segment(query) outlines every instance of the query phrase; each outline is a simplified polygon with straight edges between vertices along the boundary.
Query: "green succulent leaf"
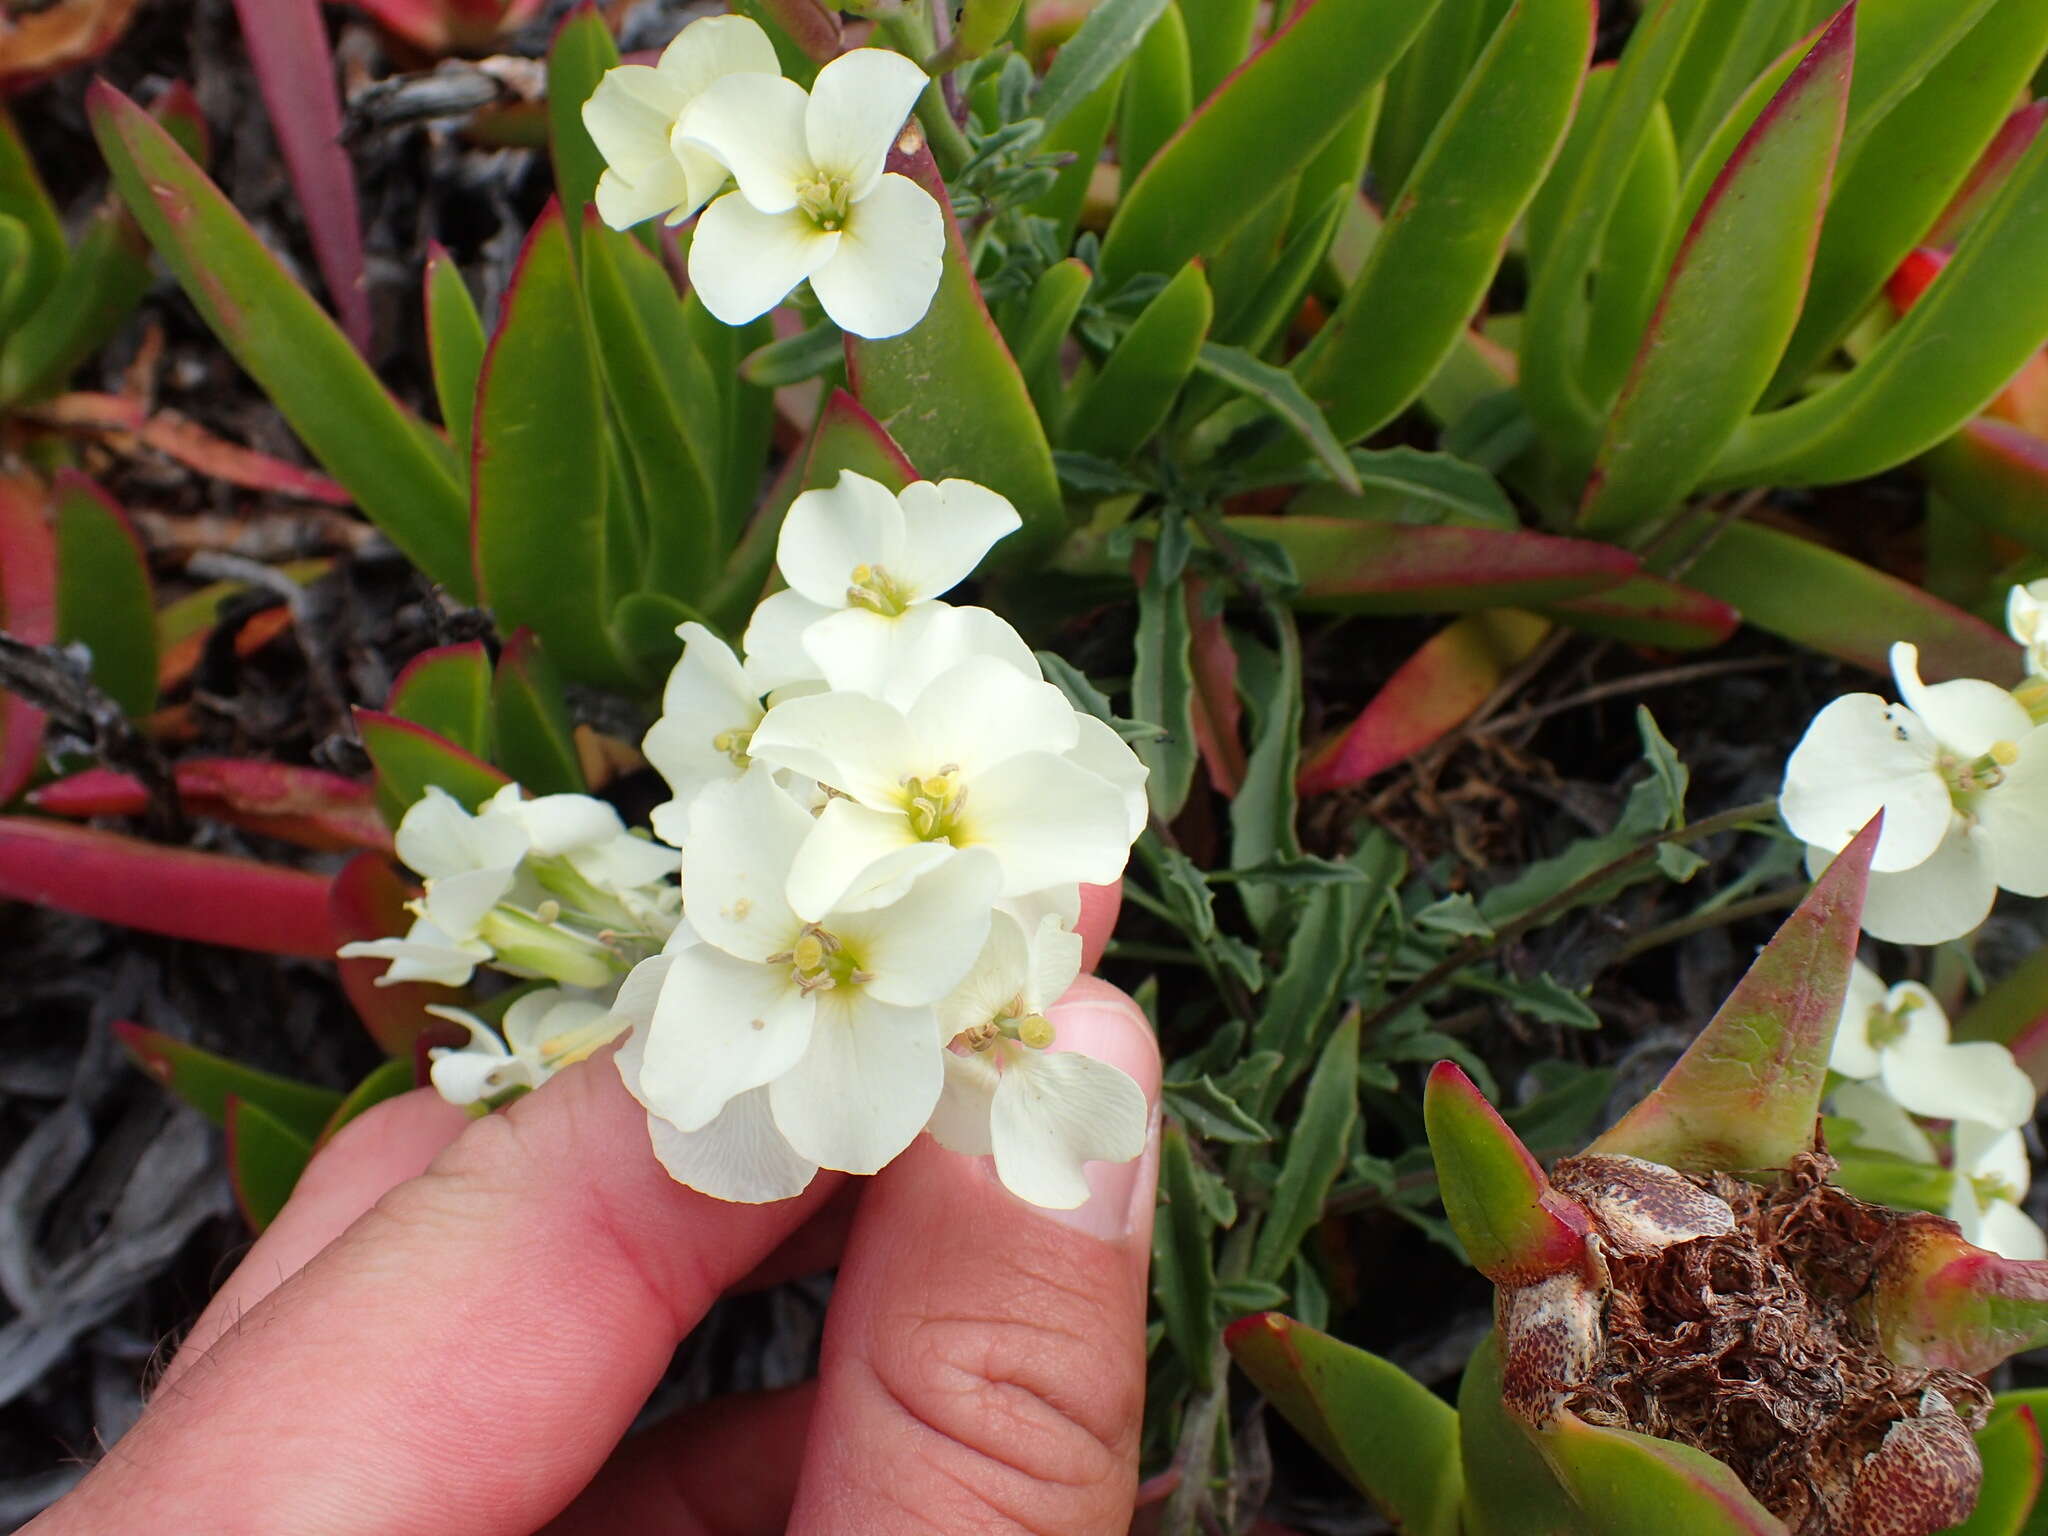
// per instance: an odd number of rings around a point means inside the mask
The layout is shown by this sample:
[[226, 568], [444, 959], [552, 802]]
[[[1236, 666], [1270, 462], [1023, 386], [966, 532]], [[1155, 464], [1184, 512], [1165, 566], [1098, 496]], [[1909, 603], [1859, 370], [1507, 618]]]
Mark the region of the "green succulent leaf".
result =
[[153, 590], [144, 549], [122, 509], [91, 480], [67, 470], [58, 476], [53, 487], [57, 546], [56, 637], [60, 642], [83, 642], [91, 653], [92, 679], [132, 717], [142, 717], [154, 707], [157, 693], [157, 647]]
[[365, 1076], [342, 1100], [323, 1127], [315, 1144], [315, 1150], [327, 1143], [346, 1125], [374, 1106], [423, 1085], [419, 1083], [414, 1061], [409, 1057], [387, 1059]]
[[393, 827], [430, 786], [443, 789], [472, 811], [510, 780], [501, 771], [423, 726], [388, 713], [360, 709], [355, 713], [359, 735], [377, 773], [379, 808]]
[[149, 243], [125, 208], [109, 206], [94, 215], [55, 282], [39, 304], [12, 330], [0, 355], [0, 401], [33, 400], [62, 390], [74, 371], [115, 333], [147, 290], [150, 279]]
[[18, 223], [22, 237], [19, 253], [14, 259], [14, 274], [5, 279], [6, 305], [0, 312], [0, 324], [12, 320], [39, 304], [57, 282], [69, 256], [61, 220], [11, 116], [0, 111], [0, 215]]
[[534, 794], [585, 793], [588, 787], [576, 748], [562, 684], [537, 638], [527, 629], [513, 633], [500, 655], [491, 686], [491, 704], [495, 730], [494, 760], [517, 782]]
[[259, 1107], [283, 1127], [311, 1144], [343, 1099], [339, 1093], [251, 1068], [140, 1025], [122, 1022], [113, 1026], [118, 1041], [141, 1069], [216, 1125], [226, 1125], [230, 1104], [236, 1100]]
[[1508, 1414], [1503, 1402], [1498, 1333], [1488, 1332], [1468, 1362], [1459, 1390], [1458, 1416], [1461, 1462], [1464, 1472], [1464, 1536], [1589, 1536], [1582, 1516], [1546, 1464], [1526, 1427]]
[[1094, 276], [1080, 260], [1068, 258], [1049, 267], [1038, 280], [1014, 336], [1016, 365], [1047, 432], [1059, 436], [1064, 414], [1060, 367], [1062, 346], [1090, 291]]
[[494, 753], [494, 737], [491, 703], [491, 666], [482, 640], [474, 640], [424, 651], [407, 664], [394, 681], [387, 706], [390, 713], [430, 730], [466, 752], [488, 761]]
[[1144, 38], [1171, 0], [1106, 0], [1091, 10], [1079, 31], [1064, 45], [1038, 87], [1031, 110], [1051, 131], [1105, 85], [1142, 45]]
[[1976, 1438], [1983, 1465], [1983, 1481], [1976, 1508], [1966, 1522], [1951, 1529], [1947, 1536], [2025, 1536], [2038, 1525], [2034, 1518], [2043, 1483], [2044, 1463], [2043, 1436], [2033, 1407], [2021, 1403], [2008, 1409], [2002, 1400], [1998, 1410]]
[[459, 269], [447, 252], [437, 244], [429, 248], [424, 281], [426, 336], [438, 406], [466, 484], [469, 469], [478, 382], [488, 341], [479, 312]]
[[1189, 24], [1192, 90], [1196, 101], [1203, 101], [1241, 63], [1249, 53], [1258, 9], [1257, 0], [1177, 0]]
[[2048, 521], [2040, 513], [2048, 503], [2048, 440], [2002, 421], [1983, 416], [1968, 423], [1958, 434], [1930, 451], [1919, 466], [1946, 502], [1983, 527], [2018, 542], [2038, 554], [2048, 554]]
[[1537, 1443], [1561, 1485], [1583, 1512], [1585, 1536], [1638, 1536], [1649, 1529], [1677, 1536], [1790, 1536], [1785, 1525], [1761, 1506], [1727, 1466], [1700, 1450], [1626, 1430], [1593, 1426], [1566, 1413], [1554, 1427], [1538, 1434]]
[[[557, 193], [565, 207], [577, 216], [594, 200], [597, 183], [605, 167], [603, 157], [583, 124], [582, 110], [606, 72], [621, 62], [609, 25], [594, 3], [581, 4], [557, 30], [547, 58], [547, 93], [550, 151]], [[573, 220], [569, 234], [575, 240], [582, 221]]]
[[1125, 75], [1119, 107], [1117, 150], [1122, 186], [1127, 190], [1161, 146], [1167, 142], [1193, 110], [1189, 37], [1188, 27], [1178, 6], [1171, 3], [1161, 10], [1133, 55]]
[[226, 1152], [232, 1188], [240, 1211], [254, 1232], [262, 1232], [283, 1208], [313, 1152], [313, 1139], [304, 1137], [256, 1103], [230, 1097], [226, 1114]]
[[1163, 426], [1181, 389], [1195, 367], [1213, 316], [1211, 293], [1201, 263], [1191, 260], [1146, 305], [1069, 412], [1063, 447], [1115, 462], [1131, 457]]
[[1525, 1286], [1584, 1262], [1591, 1220], [1582, 1206], [1554, 1190], [1539, 1164], [1469, 1078], [1454, 1064], [1444, 1060], [1431, 1071], [1424, 1095], [1424, 1118], [1445, 1210], [1471, 1263], [1499, 1286]]

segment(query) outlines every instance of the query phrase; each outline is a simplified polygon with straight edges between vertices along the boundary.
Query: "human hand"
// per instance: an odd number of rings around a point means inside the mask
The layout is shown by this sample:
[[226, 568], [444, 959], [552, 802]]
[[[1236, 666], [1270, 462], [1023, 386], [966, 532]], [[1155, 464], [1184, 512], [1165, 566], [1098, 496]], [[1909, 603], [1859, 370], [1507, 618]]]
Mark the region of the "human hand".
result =
[[[339, 1133], [200, 1319], [137, 1424], [73, 1492], [27, 1528], [38, 1536], [154, 1530], [275, 1536], [580, 1536], [1037, 1532], [1121, 1536], [1130, 1522], [1143, 1391], [1146, 1286], [1157, 1142], [1138, 1163], [1089, 1168], [1095, 1198], [1078, 1212], [1042, 1212], [1007, 1193], [985, 1160], [959, 1157], [923, 1138], [880, 1175], [860, 1181], [826, 1173], [800, 1198], [768, 1206], [724, 1205], [673, 1183], [650, 1154], [643, 1111], [625, 1092], [607, 1054], [566, 1071], [504, 1112], [473, 1121], [424, 1090], [380, 1105]], [[713, 1402], [620, 1443], [678, 1344], [723, 1291], [839, 1264], [817, 1382]], [[1060, 1043], [1121, 1065], [1157, 1103], [1160, 1066], [1147, 1022], [1125, 994], [1085, 976], [1053, 1010]], [[1098, 905], [1090, 951], [1108, 929]]]

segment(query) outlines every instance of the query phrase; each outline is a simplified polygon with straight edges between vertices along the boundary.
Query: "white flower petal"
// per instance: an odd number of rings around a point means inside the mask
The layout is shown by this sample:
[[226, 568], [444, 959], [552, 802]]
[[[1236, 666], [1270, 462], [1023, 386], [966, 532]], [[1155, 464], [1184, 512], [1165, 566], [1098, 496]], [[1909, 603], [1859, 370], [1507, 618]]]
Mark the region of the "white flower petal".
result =
[[533, 854], [546, 858], [601, 845], [627, 833], [621, 820], [610, 804], [585, 794], [561, 793], [515, 802], [496, 813], [510, 816], [528, 836]]
[[950, 763], [971, 785], [994, 766], [1026, 753], [1064, 755], [1080, 739], [1076, 712], [1056, 686], [1027, 678], [1006, 662], [991, 656], [972, 656], [958, 663], [924, 689], [906, 715], [921, 749], [936, 755], [937, 761], [921, 764], [916, 771], [929, 773]]
[[516, 1086], [531, 1086], [506, 1055], [463, 1049], [436, 1048], [430, 1051], [429, 1081], [444, 1100], [457, 1105], [474, 1104]]
[[2048, 1258], [2048, 1235], [2011, 1201], [1995, 1200], [1983, 1209], [1974, 1223], [1964, 1223], [1966, 1240], [2006, 1259], [2031, 1261]]
[[[396, 852], [409, 868], [429, 879], [481, 869], [512, 869], [528, 851], [526, 833], [516, 824], [493, 816], [474, 817], [446, 791], [430, 785], [420, 799], [406, 811], [395, 836]], [[517, 798], [516, 786], [505, 786]]]
[[2023, 1125], [2032, 1118], [2035, 1098], [2032, 1084], [2005, 1047], [1992, 1042], [1929, 1045], [1908, 1036], [1884, 1051], [1884, 1084], [1893, 1099], [1913, 1113], [1936, 1119], [1969, 1120], [2005, 1130]]
[[1149, 1111], [1143, 1090], [1123, 1071], [1077, 1052], [1023, 1050], [1013, 1054], [1004, 1067], [991, 1112], [991, 1136], [998, 1175], [1011, 1191], [1031, 1203], [1054, 1209], [1074, 1209], [1085, 1203], [1090, 1194], [1083, 1166], [1088, 1161], [1126, 1162], [1144, 1150]]
[[493, 958], [491, 945], [475, 939], [457, 940], [423, 918], [416, 920], [405, 937], [352, 942], [336, 950], [340, 958], [384, 959], [390, 962], [387, 971], [376, 980], [378, 986], [390, 986], [417, 981], [453, 987], [467, 985], [477, 964]]
[[1862, 1080], [1876, 1077], [1881, 1069], [1879, 1052], [1869, 1039], [1873, 1015], [1888, 1006], [1888, 990], [1879, 975], [1859, 959], [1853, 963], [1829, 1060], [1829, 1069], [1851, 1079]]
[[986, 608], [933, 601], [916, 604], [894, 623], [896, 643], [884, 671], [858, 680], [836, 681], [841, 674], [828, 661], [826, 677], [833, 687], [855, 686], [907, 710], [933, 681], [969, 657], [982, 656], [997, 658], [1032, 682], [1044, 682], [1041, 666], [1022, 636], [1006, 621]]
[[823, 675], [804, 647], [803, 638], [809, 627], [835, 610], [814, 602], [792, 588], [769, 595], [756, 608], [743, 640], [748, 676], [764, 695], [788, 686], [820, 679]]
[[898, 680], [908, 663], [913, 665], [919, 636], [924, 632], [923, 614], [941, 605], [920, 604], [893, 618], [865, 608], [851, 607], [826, 615], [804, 632], [802, 644], [808, 658], [832, 691], [910, 702]]
[[873, 976], [863, 989], [882, 1002], [908, 1006], [931, 1005], [952, 991], [980, 953], [988, 932], [999, 873], [995, 860], [984, 852], [970, 850], [953, 855], [917, 879], [903, 898], [889, 907], [831, 915], [825, 926], [844, 940], [859, 967]]
[[1975, 799], [1973, 808], [1984, 834], [1984, 848], [1994, 878], [2002, 888], [2030, 897], [2048, 896], [2048, 725], [2032, 729], [2016, 741], [2018, 758], [2005, 772], [2001, 782]]
[[718, 78], [730, 74], [780, 75], [780, 64], [773, 45], [765, 31], [751, 19], [741, 16], [701, 17], [683, 28], [662, 52], [656, 68], [688, 98], [694, 98]]
[[859, 694], [832, 692], [805, 696], [778, 703], [766, 713], [753, 735], [750, 751], [756, 760], [791, 769], [847, 794], [875, 810], [896, 810], [902, 806], [904, 775], [928, 772], [940, 765], [922, 761], [926, 748], [903, 715], [882, 701]]
[[1879, 1087], [1864, 1083], [1847, 1083], [1838, 1088], [1832, 1096], [1836, 1112], [1858, 1124], [1855, 1146], [1869, 1151], [1888, 1152], [1922, 1164], [1934, 1164], [1937, 1156], [1927, 1135], [1903, 1108]]
[[801, 925], [784, 896], [788, 870], [811, 826], [811, 817], [775, 784], [772, 774], [758, 765], [739, 780], [707, 786], [693, 806], [684, 854], [685, 912], [700, 938], [741, 959], [759, 962], [790, 947]]
[[509, 868], [470, 870], [428, 881], [421, 905], [427, 917], [437, 929], [457, 940], [473, 939], [484, 917], [512, 890], [516, 872]]
[[681, 1131], [652, 1111], [648, 1117], [650, 1140], [656, 1158], [675, 1181], [719, 1200], [761, 1205], [794, 1197], [808, 1187], [818, 1167], [795, 1152], [775, 1126], [765, 1087], [735, 1097], [713, 1122], [694, 1132]]
[[2031, 1174], [2025, 1151], [2024, 1137], [2019, 1130], [1991, 1126], [1971, 1120], [1958, 1121], [1954, 1129], [1954, 1165], [1958, 1172], [1995, 1181], [2023, 1194], [2030, 1184]]
[[774, 1080], [801, 1059], [811, 1039], [814, 1004], [796, 988], [788, 966], [739, 961], [710, 945], [697, 945], [675, 954], [648, 1030], [638, 1076], [642, 1100], [681, 1130], [696, 1130], [711, 1122], [733, 1097]]
[[1917, 647], [1901, 641], [1891, 647], [1891, 662], [1902, 702], [1932, 729], [1939, 741], [1965, 758], [1978, 757], [2000, 741], [2015, 742], [2033, 728], [2025, 708], [2006, 690], [1980, 679], [1962, 679], [1934, 685], [1924, 684], [1919, 677]]
[[[651, 1023], [673, 959], [672, 953], [665, 953], [645, 960], [636, 965], [621, 984], [612, 1004], [612, 1013], [623, 1025], [636, 1028]], [[687, 941], [674, 946], [677, 951], [690, 946]]]
[[669, 785], [675, 797], [651, 813], [657, 834], [674, 843], [686, 833], [688, 805], [708, 783], [739, 777], [743, 765], [715, 742], [728, 731], [743, 737], [752, 732], [764, 711], [753, 683], [730, 648], [700, 624], [687, 623], [679, 627], [686, 646], [665, 685], [662, 714], [643, 740], [642, 752]]
[[917, 481], [906, 487], [900, 498], [906, 530], [906, 551], [900, 576], [919, 600], [938, 598], [973, 574], [991, 547], [1021, 526], [1021, 518], [1012, 504], [998, 493], [971, 481], [950, 479], [941, 482]]
[[729, 326], [745, 325], [774, 309], [802, 282], [812, 277], [831, 259], [841, 240], [839, 232], [823, 232], [798, 212], [762, 213], [738, 193], [729, 193], [716, 199], [701, 215], [688, 254], [690, 283], [711, 314]]
[[[799, 186], [815, 176], [804, 138], [804, 119], [809, 99], [801, 87], [775, 73], [733, 73], [710, 81], [686, 107], [675, 127], [674, 138], [707, 151], [732, 172], [745, 205], [766, 216], [788, 213], [797, 207]], [[692, 277], [695, 281], [695, 252], [693, 248]], [[702, 240], [704, 227], [700, 224], [697, 239]]]
[[927, 1129], [938, 1143], [959, 1154], [984, 1157], [992, 1153], [991, 1122], [992, 1104], [1001, 1079], [987, 1053], [964, 1054], [950, 1050], [943, 1053], [944, 1087]]
[[953, 855], [950, 844], [917, 841], [903, 815], [874, 809], [837, 796], [824, 807], [791, 866], [786, 893], [792, 908], [806, 921], [821, 921], [834, 910], [855, 911], [892, 904], [907, 892], [913, 880]]
[[670, 151], [671, 132], [691, 93], [674, 75], [643, 66], [621, 66], [608, 71], [582, 109], [582, 121], [607, 165], [595, 191], [599, 214], [613, 229], [623, 229], [651, 217], [693, 206], [688, 168]]
[[1042, 1013], [1056, 1003], [1079, 976], [1084, 953], [1084, 941], [1055, 915], [1047, 914], [1042, 917], [1031, 941], [1031, 973], [1026, 995], [1034, 1010]]
[[908, 1146], [931, 1117], [943, 1084], [942, 1050], [935, 1013], [930, 1007], [894, 1007], [866, 995], [866, 989], [850, 988], [819, 992], [811, 1045], [798, 1064], [771, 1084], [768, 1091], [775, 1124], [798, 1154], [824, 1167], [864, 1174], [877, 1172]]
[[844, 609], [856, 566], [879, 566], [893, 574], [904, 553], [905, 521], [896, 497], [878, 482], [851, 470], [842, 472], [834, 487], [803, 492], [791, 504], [778, 536], [777, 563], [790, 587], [827, 609]]
[[1149, 770], [1119, 734], [1103, 720], [1076, 712], [1079, 735], [1076, 746], [1065, 754], [1068, 760], [1105, 779], [1122, 794], [1131, 842], [1143, 833], [1150, 815], [1146, 791]]
[[950, 1041], [964, 1031], [1031, 1011], [1032, 949], [1025, 927], [1011, 914], [998, 910], [993, 915], [982, 948], [960, 983], [937, 1004], [942, 1035]]
[[1872, 874], [1866, 892], [1862, 921], [1863, 931], [1878, 939], [1901, 944], [1935, 944], [1958, 938], [1978, 927], [1990, 911], [1997, 890], [1980, 832], [1965, 830], [1957, 817], [1954, 830], [1926, 861], [1901, 872]]
[[906, 56], [884, 50], [864, 47], [844, 54], [827, 63], [816, 75], [805, 114], [805, 133], [810, 160], [820, 170], [846, 179], [849, 196], [856, 202], [869, 196], [882, 172], [884, 162], [928, 82], [925, 72]]
[[1020, 895], [1049, 886], [1077, 883], [1108, 884], [1120, 879], [1129, 855], [1128, 817], [1121, 793], [1107, 781], [1063, 758], [1043, 753], [1027, 753], [1009, 759], [977, 777], [960, 814], [955, 846], [984, 848], [996, 854], [1002, 866], [1002, 895]]
[[693, 189], [688, 167], [664, 151], [664, 158], [647, 166], [636, 179], [630, 179], [620, 170], [609, 167], [601, 173], [593, 195], [600, 218], [613, 230], [624, 230], [652, 217], [672, 215], [679, 210], [694, 211]]
[[828, 316], [845, 332], [876, 340], [900, 335], [916, 326], [928, 312], [942, 276], [946, 239], [944, 215], [930, 194], [906, 177], [892, 172], [881, 177], [872, 192], [851, 208], [840, 233], [843, 238], [826, 263], [811, 272], [812, 289]]
[[1857, 693], [1834, 700], [1817, 715], [1788, 761], [1779, 808], [1787, 826], [1802, 840], [1834, 851], [1844, 847], [1881, 808], [1886, 816], [1872, 868], [1882, 873], [1911, 868], [1931, 855], [1947, 829], [1952, 812], [1948, 787], [1935, 767], [1938, 744], [1932, 731], [1907, 708], [1887, 704], [1875, 694]]
[[1078, 926], [1081, 903], [1078, 883], [1069, 882], [1011, 897], [1001, 897], [997, 907], [1017, 919], [1027, 933], [1035, 932], [1046, 917], [1054, 917], [1063, 928], [1073, 930]]

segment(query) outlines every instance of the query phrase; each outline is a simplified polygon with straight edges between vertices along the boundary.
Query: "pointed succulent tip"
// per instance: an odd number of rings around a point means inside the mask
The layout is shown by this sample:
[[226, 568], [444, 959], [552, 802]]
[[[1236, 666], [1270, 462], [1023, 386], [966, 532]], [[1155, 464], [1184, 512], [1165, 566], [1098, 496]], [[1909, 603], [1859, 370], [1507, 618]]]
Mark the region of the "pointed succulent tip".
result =
[[1580, 1510], [1589, 1536], [1614, 1536], [1656, 1529], [1677, 1536], [1788, 1536], [1787, 1527], [1759, 1503], [1730, 1468], [1701, 1450], [1628, 1430], [1594, 1425], [1566, 1412], [1536, 1440], [1543, 1457]]
[[1655, 1090], [1595, 1142], [1591, 1151], [1639, 1157], [1690, 1173], [1777, 1169], [1811, 1148], [1828, 1062], [1859, 941], [1864, 894], [1882, 823], [1881, 812], [1840, 852], [1756, 959], [1735, 990]]
[[1917, 1213], [1897, 1224], [1880, 1254], [1870, 1302], [1873, 1325], [1888, 1356], [1901, 1364], [1982, 1374], [2017, 1353], [2048, 1341], [2048, 1261], [2009, 1260], [1967, 1243], [1949, 1220]]
[[1429, 1076], [1424, 1099], [1425, 1125], [1435, 1160], [1444, 1208], [1473, 1265], [1499, 1286], [1524, 1286], [1582, 1264], [1591, 1220], [1582, 1205], [1554, 1190], [1540, 1165], [1470, 1079], [1454, 1063], [1439, 1062]]
[[1227, 1326], [1223, 1334], [1225, 1345], [1235, 1353], [1242, 1349], [1256, 1348], [1262, 1343], [1272, 1343], [1284, 1347], [1293, 1323], [1284, 1313], [1265, 1311], [1241, 1317]]

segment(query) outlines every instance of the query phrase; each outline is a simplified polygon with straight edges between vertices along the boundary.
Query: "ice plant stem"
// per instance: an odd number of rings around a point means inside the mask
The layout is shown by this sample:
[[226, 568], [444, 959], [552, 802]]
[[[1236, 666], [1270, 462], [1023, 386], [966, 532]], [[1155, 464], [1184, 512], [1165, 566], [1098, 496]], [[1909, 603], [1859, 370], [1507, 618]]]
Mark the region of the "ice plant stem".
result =
[[1431, 995], [1458, 972], [1569, 909], [1586, 894], [1618, 875], [1653, 858], [1661, 845], [1684, 846], [1729, 831], [1744, 830], [1776, 819], [1775, 799], [1745, 804], [1655, 836], [1598, 868], [1495, 930], [1490, 938], [1470, 940], [1419, 977], [1365, 1020], [1361, 1033], [1369, 1038], [1375, 1028]]

